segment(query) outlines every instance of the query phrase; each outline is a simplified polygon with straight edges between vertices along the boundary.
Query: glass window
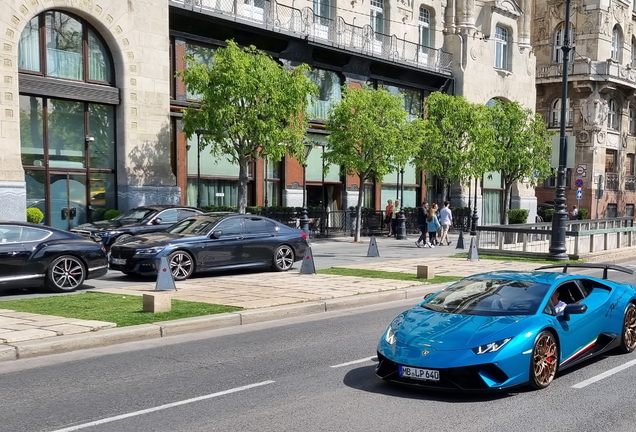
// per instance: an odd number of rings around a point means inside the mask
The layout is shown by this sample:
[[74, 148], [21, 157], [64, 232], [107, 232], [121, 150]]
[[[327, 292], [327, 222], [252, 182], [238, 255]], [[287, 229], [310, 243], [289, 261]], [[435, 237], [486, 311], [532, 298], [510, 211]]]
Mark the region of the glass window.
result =
[[102, 168], [115, 169], [116, 158], [115, 155], [116, 151], [115, 142], [115, 106], [97, 104], [88, 104], [89, 120], [89, 128], [88, 132], [90, 148], [90, 162], [91, 168]]
[[[404, 184], [411, 185], [418, 184], [417, 177], [417, 171], [414, 165], [408, 163], [404, 169]], [[392, 171], [383, 177], [382, 183], [393, 184], [399, 183], [398, 178], [398, 171]]]
[[22, 226], [16, 226], [10, 225], [12, 226], [4, 226], [0, 227], [0, 243], [16, 243], [21, 241]]
[[[237, 206], [238, 202], [238, 180], [231, 180], [201, 179], [200, 189], [197, 188], [197, 178], [188, 177], [187, 200], [188, 205], [193, 206], [197, 205], [197, 201], [198, 189], [200, 194], [201, 202], [201, 207], [212, 206]], [[248, 195], [251, 188], [248, 183]], [[251, 201], [248, 196], [248, 206]]]
[[[555, 188], [557, 180], [556, 175], [552, 175], [548, 177], [547, 177], [545, 181], [544, 182], [544, 187], [547, 188]], [[571, 187], [572, 169], [567, 167], [566, 172], [566, 177], [565, 175], [566, 182], [566, 186], [567, 188]]]
[[627, 154], [626, 163], [626, 167], [625, 172], [626, 170], [626, 175], [634, 175], [635, 154], [631, 153], [632, 154]]
[[390, 93], [390, 94], [398, 96], [404, 101], [404, 107], [407, 112], [410, 119], [413, 120], [422, 116], [423, 108], [423, 97], [422, 90], [403, 87], [399, 87], [394, 85], [383, 84], [382, 88]]
[[[561, 99], [559, 98], [552, 103], [550, 119], [550, 127], [560, 127], [561, 111]], [[568, 97], [566, 105], [566, 127], [571, 127], [573, 123], [574, 114], [570, 103], [570, 99]]]
[[616, 25], [613, 30], [612, 35], [612, 43], [611, 58], [617, 61], [617, 62], [621, 62], [622, 42], [622, 33], [619, 26]]
[[508, 58], [508, 51], [509, 33], [507, 29], [500, 26], [496, 26], [495, 45], [495, 68], [502, 69], [509, 69]]
[[35, 17], [28, 22], [20, 37], [19, 46], [18, 51], [19, 49], [19, 69], [41, 72], [40, 53], [39, 17]]
[[[561, 49], [565, 42], [565, 23], [561, 22], [555, 31], [554, 35], [553, 44], [553, 61], [559, 63], [563, 63], [563, 53], [562, 49]], [[573, 59], [575, 49], [575, 30], [574, 26], [570, 23], [569, 41], [571, 48], [568, 59], [570, 62], [574, 60]]]
[[111, 69], [108, 52], [106, 48], [102, 42], [93, 31], [89, 29], [88, 32], [88, 60], [89, 80], [93, 81], [112, 82]]
[[115, 209], [117, 200], [115, 174], [109, 173], [103, 173], [90, 173], [90, 204], [92, 207], [91, 219], [94, 221], [102, 220], [105, 212], [110, 209]]
[[431, 15], [430, 10], [422, 5], [420, 8], [419, 15], [420, 37], [420, 45], [423, 47], [431, 47]]
[[619, 109], [618, 104], [615, 99], [609, 99], [609, 105], [607, 121], [607, 125], [608, 129], [615, 130], [619, 130], [619, 124], [620, 126], [619, 117]]
[[370, 5], [370, 24], [375, 34], [375, 39], [381, 40], [381, 35], [385, 33], [384, 24], [384, 0], [371, 0]]
[[313, 0], [313, 9], [314, 13], [320, 17], [319, 21], [321, 25], [328, 25], [331, 17], [331, 0]]
[[616, 168], [616, 150], [606, 150], [605, 171], [607, 173], [614, 173]]
[[312, 82], [318, 86], [319, 93], [317, 97], [309, 102], [308, 109], [309, 116], [313, 119], [319, 119], [326, 120], [331, 109], [335, 103], [340, 102], [341, 98], [341, 83], [340, 78], [337, 73], [321, 69], [313, 69], [307, 73]]
[[39, 97], [20, 95], [20, 133], [22, 160], [22, 164], [32, 166], [44, 166], [43, 116], [43, 99]]
[[178, 217], [177, 215], [178, 220], [181, 220], [191, 216], [195, 216], [195, 215], [199, 214], [199, 213], [193, 210], [187, 209], [178, 209], [177, 211], [178, 213]]
[[220, 230], [222, 231], [222, 235], [227, 236], [234, 235], [238, 235], [242, 234], [242, 229], [241, 218], [233, 217], [234, 218], [227, 219], [221, 222], [215, 229], [215, 231]]
[[[232, 162], [226, 157], [213, 156], [210, 152], [210, 147], [200, 149], [200, 172], [202, 176], [229, 177], [234, 177], [238, 178], [239, 174], [239, 165]], [[197, 175], [198, 167], [198, 156], [197, 151], [199, 142], [195, 133], [186, 141], [189, 148], [187, 152], [188, 164], [188, 174], [193, 175]]]
[[25, 242], [30, 242], [41, 241], [49, 237], [52, 233], [49, 231], [44, 230], [35, 228], [23, 227], [22, 229], [20, 241]]
[[628, 125], [628, 131], [629, 135], [636, 135], [636, 110], [634, 107], [630, 106], [629, 110]]
[[606, 217], [609, 218], [614, 218], [618, 217], [617, 206], [617, 204], [613, 203], [612, 204], [608, 204], [606, 210]]
[[156, 219], [161, 219], [161, 223], [176, 223], [178, 220], [177, 214], [178, 215], [177, 209], [168, 209], [159, 213], [156, 217]]
[[634, 215], [634, 204], [626, 204], [625, 216], [628, 217], [633, 217]]
[[[373, 209], [375, 207], [374, 202], [374, 192], [375, 188], [374, 185], [369, 183], [370, 184], [364, 184], [364, 188], [363, 207], [365, 208], [369, 208]], [[406, 199], [406, 194], [405, 196], [405, 201]]]
[[[204, 64], [211, 65], [214, 59], [214, 48], [190, 43], [186, 43], [186, 55], [193, 57], [197, 64]], [[197, 100], [201, 99], [201, 94], [196, 93], [190, 91], [186, 89], [186, 98], [192, 100]]]
[[[308, 140], [315, 143], [315, 144], [307, 159], [306, 178], [309, 181], [322, 181], [323, 175], [323, 162], [322, 158], [325, 145], [328, 146], [328, 136], [318, 134], [308, 133], [306, 136]], [[325, 167], [328, 171], [324, 173], [324, 180], [327, 182], [340, 182], [340, 166], [336, 164], [329, 164]]]
[[85, 124], [84, 113], [85, 103], [79, 102], [56, 99], [49, 99], [47, 108], [48, 114], [48, 123], [47, 127], [48, 137], [49, 167], [71, 168], [85, 168]]
[[273, 222], [260, 218], [243, 218], [244, 227], [247, 234], [272, 233], [277, 230], [277, 226]]
[[82, 34], [83, 36], [82, 24], [77, 20], [64, 13], [54, 11], [45, 13], [46, 28], [47, 75], [57, 77], [79, 80], [83, 80]]
[[484, 190], [482, 196], [482, 221], [483, 225], [499, 225], [501, 222], [501, 213], [502, 195], [501, 190]]

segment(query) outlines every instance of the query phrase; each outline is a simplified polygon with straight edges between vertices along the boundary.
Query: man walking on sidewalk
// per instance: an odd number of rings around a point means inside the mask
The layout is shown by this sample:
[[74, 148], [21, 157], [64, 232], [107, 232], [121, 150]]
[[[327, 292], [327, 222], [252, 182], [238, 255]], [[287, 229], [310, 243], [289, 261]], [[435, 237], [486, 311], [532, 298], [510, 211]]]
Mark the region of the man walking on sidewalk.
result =
[[428, 204], [425, 200], [418, 209], [417, 216], [417, 220], [418, 226], [421, 232], [421, 236], [419, 238], [415, 243], [415, 244], [419, 249], [424, 241], [424, 247], [430, 247], [427, 237], [428, 231], [427, 219], [428, 211]]
[[444, 202], [444, 208], [440, 212], [440, 223], [442, 228], [442, 232], [440, 240], [440, 245], [444, 245], [444, 241], [448, 245], [452, 244], [451, 243], [448, 236], [448, 233], [452, 224], [452, 213], [450, 209], [450, 202]]

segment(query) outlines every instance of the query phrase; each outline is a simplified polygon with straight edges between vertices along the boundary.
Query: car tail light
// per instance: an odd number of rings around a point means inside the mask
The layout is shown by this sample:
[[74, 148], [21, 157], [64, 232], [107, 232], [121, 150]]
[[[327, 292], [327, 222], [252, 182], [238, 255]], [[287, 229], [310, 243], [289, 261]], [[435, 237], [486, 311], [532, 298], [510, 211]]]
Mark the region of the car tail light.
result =
[[306, 239], [307, 239], [307, 235], [304, 231], [300, 231], [302, 232], [300, 233], [303, 238]]
[[106, 253], [106, 249], [102, 244], [101, 250]]

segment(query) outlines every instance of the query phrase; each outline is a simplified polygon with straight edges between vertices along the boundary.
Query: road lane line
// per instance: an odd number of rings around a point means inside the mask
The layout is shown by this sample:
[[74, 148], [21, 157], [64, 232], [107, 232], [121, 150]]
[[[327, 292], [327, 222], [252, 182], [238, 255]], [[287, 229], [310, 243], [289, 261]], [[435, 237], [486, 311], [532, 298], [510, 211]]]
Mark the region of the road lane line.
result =
[[356, 364], [372, 361], [376, 360], [378, 358], [375, 356], [371, 356], [373, 357], [369, 357], [344, 363], [330, 366], [332, 368], [337, 368], [351, 365]]
[[574, 388], [579, 388], [577, 389], [583, 388], [587, 386], [619, 372], [632, 366], [636, 365], [636, 359], [609, 370], [602, 373], [572, 386]]
[[179, 406], [230, 394], [274, 383], [276, 381], [269, 380], [223, 391], [167, 404], [147, 409], [129, 413], [107, 418], [62, 429], [59, 429], [51, 432], [71, 432], [120, 420], [142, 415]]

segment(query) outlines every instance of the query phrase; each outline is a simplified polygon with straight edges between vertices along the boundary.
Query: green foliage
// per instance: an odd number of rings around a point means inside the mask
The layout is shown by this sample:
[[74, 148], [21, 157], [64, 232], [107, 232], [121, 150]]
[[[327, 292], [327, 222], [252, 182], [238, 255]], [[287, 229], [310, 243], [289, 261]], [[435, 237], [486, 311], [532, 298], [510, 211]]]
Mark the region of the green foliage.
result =
[[104, 213], [103, 218], [105, 220], [110, 220], [120, 215], [122, 213], [118, 210], [114, 209], [109, 209], [111, 210], [108, 210]]
[[27, 208], [26, 212], [26, 216], [27, 222], [37, 224], [41, 223], [44, 218], [44, 214], [43, 213], [40, 209], [36, 208]]
[[[410, 122], [401, 98], [381, 89], [376, 90], [368, 86], [360, 88], [344, 88], [342, 100], [330, 111], [326, 129], [330, 132], [329, 145], [324, 152], [324, 160], [329, 164], [336, 164], [345, 167], [348, 174], [358, 176], [361, 184], [367, 181], [379, 181], [390, 172], [405, 166], [413, 157], [422, 140], [422, 120]], [[361, 209], [364, 196], [362, 187], [358, 199], [356, 222], [356, 230], [354, 241], [360, 241]]]
[[524, 209], [511, 209], [508, 213], [509, 223], [512, 224], [523, 224], [527, 223], [528, 215], [529, 214], [528, 210]]
[[554, 214], [554, 209], [546, 209], [545, 213], [544, 222], [551, 222], [553, 218]]
[[590, 219], [590, 214], [589, 210], [585, 209], [586, 208], [582, 208], [578, 210], [577, 216], [578, 220], [585, 220]]
[[304, 146], [303, 141], [308, 124], [306, 112], [311, 96], [317, 94], [317, 88], [306, 75], [310, 68], [303, 64], [290, 71], [280, 65], [267, 54], [252, 46], [241, 48], [233, 41], [227, 41], [227, 47], [216, 50], [211, 64], [201, 64], [192, 56], [187, 57], [187, 68], [178, 74], [183, 80], [189, 93], [200, 95], [200, 101], [184, 110], [183, 127], [188, 138], [200, 132], [201, 150], [207, 149], [215, 156], [226, 156], [239, 167], [238, 213], [245, 213], [247, 200], [248, 165], [266, 152], [273, 161], [280, 161], [287, 152], [304, 163]]

